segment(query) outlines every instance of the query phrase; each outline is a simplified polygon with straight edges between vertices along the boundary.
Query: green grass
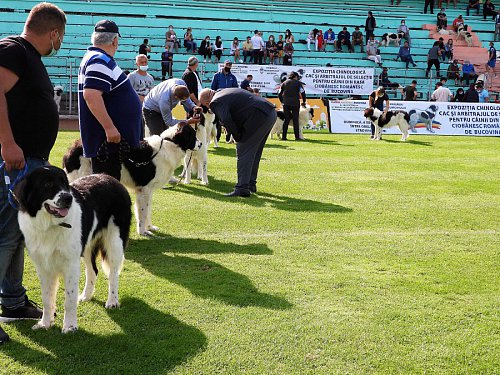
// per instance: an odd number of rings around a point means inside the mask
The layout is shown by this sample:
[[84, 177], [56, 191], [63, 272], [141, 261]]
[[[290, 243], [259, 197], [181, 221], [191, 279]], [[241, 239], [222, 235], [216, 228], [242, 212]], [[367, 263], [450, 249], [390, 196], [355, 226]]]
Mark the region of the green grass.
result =
[[[188, 374], [323, 374], [371, 373], [497, 374], [500, 367], [499, 149], [499, 138], [412, 136], [407, 144], [397, 141], [400, 136], [386, 136], [383, 142], [370, 142], [366, 136], [309, 134], [307, 143], [269, 141], [261, 165], [258, 195], [247, 199], [223, 197], [223, 193], [230, 191], [235, 179], [234, 146], [223, 144], [219, 150], [210, 149], [209, 164], [210, 186], [194, 184], [154, 193], [154, 223], [162, 228], [158, 238], [144, 239], [135, 235], [135, 223], [120, 281], [121, 309], [105, 311], [107, 281], [100, 275], [95, 300], [78, 306], [79, 331], [75, 334], [61, 335], [63, 292], [59, 291], [56, 327], [48, 331], [31, 331], [32, 321], [3, 325], [13, 340], [0, 348], [0, 373], [98, 374], [159, 373]], [[30, 298], [40, 302], [40, 288], [31, 261], [27, 260], [25, 279]], [[78, 134], [62, 132], [52, 155], [52, 163], [59, 165], [64, 150]]]

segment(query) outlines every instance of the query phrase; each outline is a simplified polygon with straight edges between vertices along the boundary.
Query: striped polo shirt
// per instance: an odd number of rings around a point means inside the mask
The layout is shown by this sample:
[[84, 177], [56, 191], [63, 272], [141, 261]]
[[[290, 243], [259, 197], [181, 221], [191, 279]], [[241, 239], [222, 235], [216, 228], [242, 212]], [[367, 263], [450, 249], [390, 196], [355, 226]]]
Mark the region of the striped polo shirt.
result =
[[[80, 130], [85, 157], [96, 157], [101, 145], [107, 140], [104, 129], [91, 112], [83, 96], [84, 89], [93, 89], [101, 91], [106, 110], [122, 137], [132, 147], [138, 147], [141, 134], [141, 103], [128, 78], [118, 66], [113, 58], [104, 51], [96, 47], [89, 47], [80, 64], [78, 79], [78, 101]], [[107, 147], [108, 153], [114, 153], [118, 151], [118, 145], [112, 144]]]

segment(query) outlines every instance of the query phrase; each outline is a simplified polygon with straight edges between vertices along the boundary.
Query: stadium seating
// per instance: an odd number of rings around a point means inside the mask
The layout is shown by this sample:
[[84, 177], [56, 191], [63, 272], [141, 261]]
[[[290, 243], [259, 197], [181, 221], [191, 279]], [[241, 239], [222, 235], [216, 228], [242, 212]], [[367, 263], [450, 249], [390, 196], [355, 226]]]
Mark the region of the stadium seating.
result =
[[[336, 34], [346, 25], [351, 33], [356, 25], [363, 27], [368, 10], [372, 10], [377, 21], [376, 37], [380, 37], [383, 33], [395, 31], [403, 18], [411, 29], [412, 51], [417, 68], [405, 70], [405, 63], [393, 61], [399, 48], [393, 47], [381, 47], [383, 63], [389, 68], [390, 79], [405, 86], [415, 79], [420, 82], [418, 87], [425, 99], [435, 83], [425, 79], [426, 54], [433, 41], [424, 25], [435, 23], [435, 15], [423, 14], [423, 2], [419, 0], [403, 0], [399, 6], [390, 6], [387, 1], [374, 7], [373, 1], [366, 0], [344, 1], [314, 0], [248, 0], [243, 3], [232, 0], [227, 0], [223, 3], [213, 0], [174, 0], [168, 3], [151, 0], [136, 1], [128, 0], [72, 1], [64, 0], [54, 2], [67, 13], [68, 23], [62, 49], [57, 57], [44, 59], [54, 84], [59, 84], [75, 93], [79, 62], [89, 44], [94, 23], [105, 18], [113, 19], [119, 26], [121, 34], [120, 46], [115, 58], [122, 69], [133, 70], [135, 56], [143, 39], [148, 38], [152, 47], [150, 67], [150, 73], [157, 79], [161, 78], [160, 55], [163, 50], [166, 28], [172, 23], [179, 37], [183, 37], [186, 27], [192, 27], [195, 38], [199, 44], [202, 38], [209, 35], [213, 41], [218, 34], [222, 37], [226, 48], [223, 59], [228, 55], [230, 42], [236, 35], [241, 41], [256, 29], [263, 31], [265, 41], [270, 34], [279, 35], [287, 29], [292, 30], [296, 40], [306, 39], [308, 31], [315, 27], [325, 30], [332, 27]], [[294, 65], [300, 65], [374, 67], [374, 63], [366, 59], [357, 46], [355, 53], [334, 53], [330, 45], [327, 52], [308, 52], [305, 44], [295, 43]], [[0, 6], [0, 37], [20, 33], [28, 12], [39, 1], [3, 0]], [[452, 20], [462, 13], [472, 28], [485, 48], [493, 38], [494, 25], [491, 20], [483, 21], [482, 15], [465, 17], [465, 0], [461, 0], [456, 9], [447, 9], [448, 18]], [[180, 77], [185, 68], [189, 55], [183, 47], [174, 56], [173, 76]], [[215, 63], [202, 64], [201, 71], [205, 86], [209, 85], [211, 78], [218, 68]], [[480, 49], [471, 49], [471, 54], [477, 54]], [[447, 68], [446, 62], [442, 68], [443, 74]], [[377, 77], [381, 68], [375, 67]], [[479, 70], [484, 69], [482, 65], [475, 66]]]

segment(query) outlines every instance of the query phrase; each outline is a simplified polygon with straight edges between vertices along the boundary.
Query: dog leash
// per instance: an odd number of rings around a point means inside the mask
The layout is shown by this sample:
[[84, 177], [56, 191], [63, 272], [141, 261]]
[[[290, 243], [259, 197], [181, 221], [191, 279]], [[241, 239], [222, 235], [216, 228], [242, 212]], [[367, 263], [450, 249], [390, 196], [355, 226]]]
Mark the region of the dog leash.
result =
[[[122, 139], [118, 144], [119, 148], [118, 154], [119, 158], [119, 161], [122, 162], [126, 159], [128, 159], [130, 152], [131, 147], [130, 146], [126, 140]], [[103, 163], [107, 161], [108, 161], [109, 157], [108, 142], [104, 141], [100, 146], [97, 152], [96, 156], [99, 161]]]
[[10, 178], [5, 167], [5, 160], [0, 165], [0, 170], [4, 169], [4, 178], [5, 184], [7, 188], [8, 194], [7, 192], [8, 201], [11, 206], [12, 207], [17, 210], [19, 209], [19, 202], [13, 190], [19, 181], [27, 174], [28, 170], [28, 164], [26, 161], [24, 167], [18, 174], [13, 183], [12, 184]]
[[161, 138], [161, 142], [157, 152], [153, 154], [149, 160], [142, 162], [136, 162], [130, 158], [126, 159], [136, 167], [138, 167], [150, 164], [152, 161], [158, 154], [162, 147], [164, 141], [167, 140], [173, 142], [173, 140], [169, 138]]

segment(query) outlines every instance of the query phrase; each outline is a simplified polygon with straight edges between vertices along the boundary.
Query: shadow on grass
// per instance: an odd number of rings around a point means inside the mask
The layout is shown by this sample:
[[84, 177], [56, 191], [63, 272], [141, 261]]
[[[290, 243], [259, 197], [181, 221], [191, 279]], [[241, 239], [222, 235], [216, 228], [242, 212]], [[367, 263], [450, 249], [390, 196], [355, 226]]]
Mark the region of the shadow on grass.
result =
[[305, 199], [296, 198], [283, 195], [276, 195], [264, 192], [260, 192], [248, 198], [225, 197], [224, 194], [233, 190], [234, 184], [224, 180], [219, 180], [209, 177], [209, 185], [202, 187], [196, 184], [188, 185], [177, 185], [175, 188], [176, 191], [197, 196], [228, 202], [244, 203], [250, 206], [261, 207], [269, 205], [279, 210], [303, 212], [324, 212], [341, 213], [352, 212], [351, 208], [329, 203]]
[[[36, 350], [14, 341], [2, 346], [2, 352], [18, 363], [51, 374], [89, 373], [110, 374], [121, 374], [134, 373], [151, 374], [165, 373], [188, 360], [206, 348], [207, 338], [200, 330], [184, 323], [172, 316], [154, 309], [141, 300], [133, 298], [123, 298], [120, 309], [106, 310], [110, 318], [120, 327], [115, 334], [101, 335], [80, 330], [72, 334], [63, 335], [60, 330], [61, 318], [57, 319], [58, 326], [46, 331], [32, 331], [31, 327], [35, 322], [18, 322], [12, 323], [42, 350]], [[82, 303], [79, 307], [79, 316], [86, 306]]]
[[259, 292], [248, 277], [233, 271], [215, 262], [205, 259], [196, 259], [184, 256], [166, 254], [171, 250], [165, 244], [165, 240], [152, 238], [146, 241], [131, 240], [127, 253], [127, 259], [134, 261], [153, 274], [182, 286], [187, 289], [194, 295], [204, 298], [219, 300], [227, 304], [241, 307], [254, 306], [278, 310], [291, 308], [293, 306], [283, 298]]
[[432, 142], [424, 141], [419, 141], [412, 139], [407, 139], [406, 143], [399, 140], [385, 139], [383, 139], [384, 142], [391, 143], [402, 143], [413, 144], [423, 146], [433, 146], [433, 144]]
[[[236, 152], [235, 145], [231, 145], [234, 147], [228, 147], [230, 148], [223, 147], [213, 148], [212, 146], [208, 149], [208, 153], [211, 154], [219, 156], [230, 156], [234, 157], [236, 156]], [[276, 144], [266, 143], [265, 148], [280, 149], [289, 149], [291, 148], [287, 145], [283, 144]]]

